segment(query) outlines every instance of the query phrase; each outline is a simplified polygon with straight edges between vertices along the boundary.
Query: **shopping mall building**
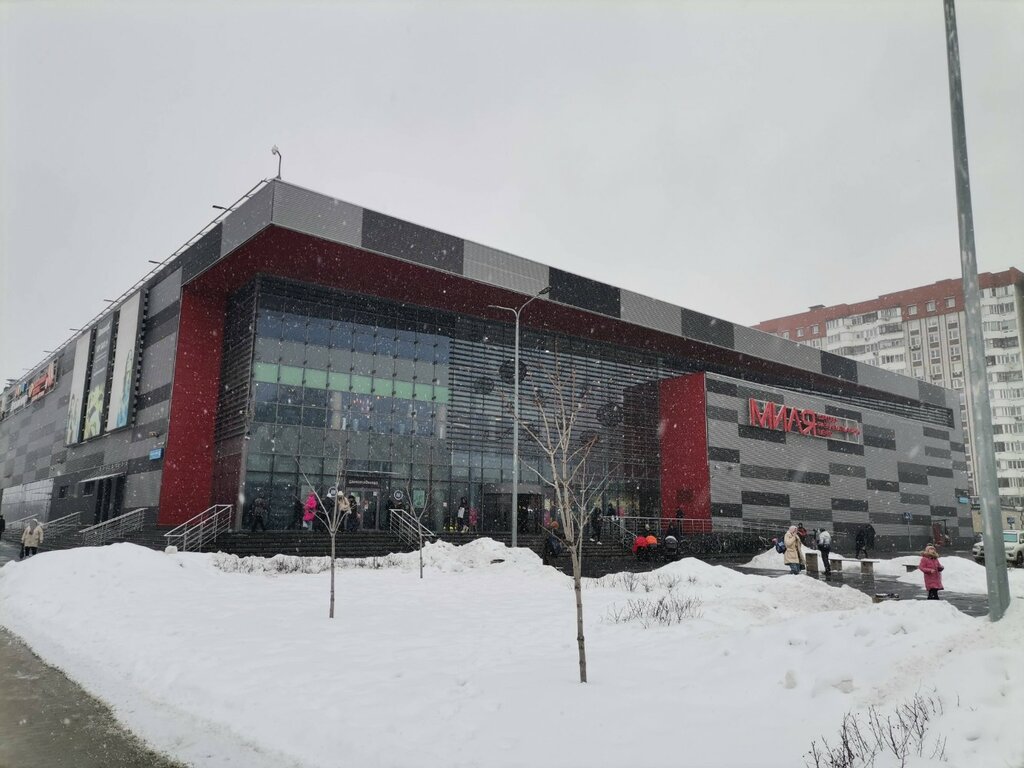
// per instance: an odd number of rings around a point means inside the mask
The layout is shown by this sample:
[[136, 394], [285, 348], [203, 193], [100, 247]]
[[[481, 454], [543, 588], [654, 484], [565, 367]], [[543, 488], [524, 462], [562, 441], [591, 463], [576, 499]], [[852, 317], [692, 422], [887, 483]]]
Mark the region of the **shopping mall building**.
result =
[[[971, 523], [959, 402], [953, 391], [620, 289], [271, 179], [258, 186], [21, 380], [7, 386], [0, 402], [0, 503], [9, 521], [32, 513], [49, 520], [78, 511], [83, 526], [140, 507], [152, 507], [160, 525], [178, 524], [215, 503], [238, 504], [260, 492], [270, 503], [270, 527], [284, 527], [308, 485], [332, 487], [341, 460], [366, 527], [383, 526], [388, 506], [410, 489], [418, 507], [431, 487], [435, 529], [463, 497], [479, 511], [483, 530], [507, 530], [512, 501], [513, 316], [499, 307], [516, 307], [549, 288], [522, 312], [520, 377], [524, 421], [536, 418], [533, 393], [548, 387], [555, 360], [587, 390], [578, 436], [597, 438], [593, 461], [610, 479], [602, 501], [630, 514], [673, 516], [681, 506], [687, 517], [719, 529], [747, 521], [849, 530], [871, 520], [879, 534], [924, 540], [938, 521], [955, 537], [971, 537]], [[543, 463], [523, 432], [520, 505], [549, 510]], [[682, 254], [678, 294], [685, 295], [686, 254]]]

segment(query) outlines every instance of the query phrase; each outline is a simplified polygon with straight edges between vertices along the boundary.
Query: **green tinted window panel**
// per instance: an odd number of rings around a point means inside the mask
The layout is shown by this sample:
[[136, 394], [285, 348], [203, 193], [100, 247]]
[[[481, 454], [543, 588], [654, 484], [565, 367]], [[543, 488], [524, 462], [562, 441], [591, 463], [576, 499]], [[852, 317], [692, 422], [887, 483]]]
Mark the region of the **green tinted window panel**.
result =
[[393, 392], [393, 380], [390, 378], [385, 378], [375, 377], [373, 380], [373, 390], [374, 394], [390, 397]]
[[394, 383], [394, 397], [404, 399], [413, 399], [413, 382], [408, 382], [396, 380]]
[[280, 383], [295, 386], [302, 386], [304, 369], [299, 367], [282, 365], [280, 367]]
[[434, 396], [437, 402], [442, 403], [449, 403], [449, 391], [448, 387], [436, 386], [434, 388]]
[[328, 375], [326, 371], [317, 369], [305, 368], [305, 386], [313, 388], [326, 389], [327, 385]]
[[430, 400], [433, 395], [433, 386], [430, 384], [424, 384], [416, 383], [414, 386], [414, 395], [417, 400]]
[[370, 377], [357, 375], [352, 375], [351, 387], [353, 392], [361, 394], [370, 394], [372, 389], [372, 378]]
[[276, 383], [278, 380], [278, 370], [279, 366], [276, 364], [256, 362], [253, 365], [253, 375], [254, 381], [261, 382]]
[[328, 388], [337, 391], [348, 391], [351, 383], [351, 378], [349, 374], [343, 373], [330, 372], [328, 375]]

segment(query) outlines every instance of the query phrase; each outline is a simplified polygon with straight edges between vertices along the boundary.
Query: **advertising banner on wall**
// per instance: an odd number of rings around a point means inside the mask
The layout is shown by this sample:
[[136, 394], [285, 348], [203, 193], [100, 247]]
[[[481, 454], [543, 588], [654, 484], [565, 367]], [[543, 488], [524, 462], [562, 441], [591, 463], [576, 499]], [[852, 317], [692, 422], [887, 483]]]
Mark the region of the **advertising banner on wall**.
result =
[[132, 400], [135, 367], [142, 302], [141, 291], [124, 302], [119, 312], [118, 329], [113, 360], [113, 369], [111, 381], [111, 391], [107, 416], [106, 431], [122, 428], [128, 424]]
[[71, 381], [71, 386], [66, 433], [66, 444], [72, 444], [79, 442], [81, 438], [80, 428], [84, 405], [91, 337], [91, 331], [87, 331], [78, 338], [75, 345], [75, 353], [74, 366]]
[[103, 430], [103, 411], [106, 392], [106, 380], [110, 355], [110, 348], [113, 320], [112, 316], [107, 318], [97, 327], [93, 351], [93, 360], [91, 368], [89, 386], [85, 409], [85, 421], [83, 433], [83, 440], [99, 435]]

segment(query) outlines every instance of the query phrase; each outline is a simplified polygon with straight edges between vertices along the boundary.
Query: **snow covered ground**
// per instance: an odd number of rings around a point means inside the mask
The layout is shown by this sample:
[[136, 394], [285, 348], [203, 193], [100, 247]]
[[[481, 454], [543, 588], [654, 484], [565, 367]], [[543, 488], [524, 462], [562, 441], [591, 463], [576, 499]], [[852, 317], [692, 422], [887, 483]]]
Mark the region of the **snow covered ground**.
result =
[[[1024, 756], [1019, 722], [1024, 713], [1024, 671], [1019, 650], [1024, 631], [1024, 611], [1016, 604], [998, 625], [966, 616], [944, 602], [908, 601], [877, 604], [850, 587], [835, 588], [808, 578], [766, 578], [686, 559], [645, 575], [613, 575], [584, 582], [589, 685], [579, 685], [571, 579], [541, 565], [535, 554], [483, 540], [466, 546], [430, 545], [426, 578], [419, 580], [415, 554], [346, 564], [338, 573], [338, 619], [327, 620], [328, 577], [322, 560], [236, 558], [222, 555], [164, 554], [125, 544], [48, 553], [0, 568], [0, 623], [25, 639], [36, 652], [111, 705], [121, 720], [153, 746], [195, 766], [587, 766], [802, 766], [813, 739], [834, 738], [846, 712], [876, 706], [885, 713], [919, 693], [936, 697], [944, 707], [932, 730], [945, 736], [948, 766], [1021, 766]], [[623, 618], [641, 599], [695, 598], [693, 614], [670, 626]], [[959, 566], [946, 569], [948, 587], [958, 578]]]

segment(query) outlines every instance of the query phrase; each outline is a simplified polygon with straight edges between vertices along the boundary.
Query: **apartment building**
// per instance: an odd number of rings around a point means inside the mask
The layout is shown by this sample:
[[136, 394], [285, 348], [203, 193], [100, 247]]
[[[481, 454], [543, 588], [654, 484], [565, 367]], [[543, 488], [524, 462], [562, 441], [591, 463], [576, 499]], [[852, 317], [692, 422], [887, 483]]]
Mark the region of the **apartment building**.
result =
[[[975, 473], [973, 443], [974, 425], [970, 412], [971, 382], [967, 363], [964, 328], [965, 318], [961, 279], [957, 278], [887, 294], [859, 303], [830, 306], [817, 305], [802, 313], [765, 321], [753, 327], [819, 349], [958, 391], [965, 433], [968, 473], [972, 487]], [[983, 327], [1000, 493], [1004, 506], [1024, 506], [1024, 371], [1020, 344], [1024, 307], [1024, 273], [1014, 268], [1005, 271], [981, 274]], [[931, 453], [939, 449], [923, 448]]]

